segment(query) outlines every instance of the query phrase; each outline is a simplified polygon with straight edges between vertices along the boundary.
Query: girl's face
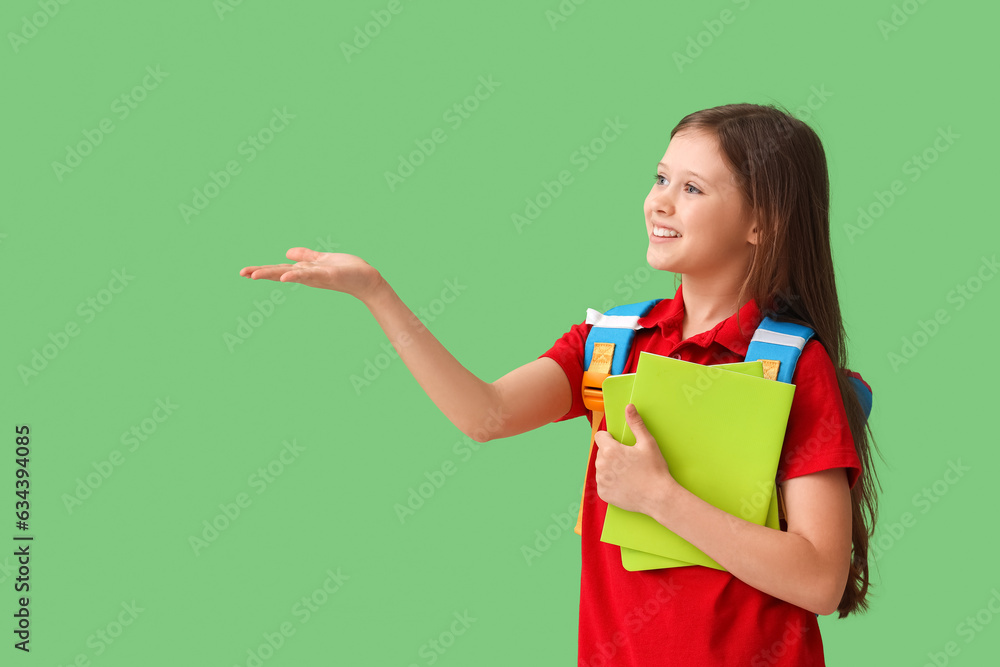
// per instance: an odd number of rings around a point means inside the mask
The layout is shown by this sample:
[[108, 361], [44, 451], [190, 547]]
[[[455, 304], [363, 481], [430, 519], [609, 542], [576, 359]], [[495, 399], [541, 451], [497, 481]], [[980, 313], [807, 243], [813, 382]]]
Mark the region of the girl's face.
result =
[[[686, 277], [709, 278], [727, 285], [741, 280], [745, 275], [756, 236], [753, 220], [745, 218], [743, 197], [721, 155], [715, 137], [702, 131], [677, 132], [671, 140], [662, 161], [657, 167], [657, 178], [644, 203], [645, 222], [649, 241], [647, 260], [652, 268], [682, 274]], [[680, 237], [664, 238], [654, 235], [654, 229], [661, 232], [666, 229], [679, 233]]]

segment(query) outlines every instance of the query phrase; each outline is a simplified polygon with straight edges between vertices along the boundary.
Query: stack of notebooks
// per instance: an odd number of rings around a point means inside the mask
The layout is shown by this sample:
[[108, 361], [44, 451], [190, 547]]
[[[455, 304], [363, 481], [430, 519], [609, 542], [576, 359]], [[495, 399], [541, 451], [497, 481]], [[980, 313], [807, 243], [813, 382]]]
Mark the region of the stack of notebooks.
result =
[[[671, 474], [682, 486], [710, 504], [746, 521], [779, 529], [775, 478], [795, 387], [791, 384], [765, 379], [761, 361], [706, 366], [641, 351], [636, 373], [608, 377], [602, 384], [608, 432], [623, 444], [634, 445], [636, 441], [625, 420], [625, 406], [632, 402], [667, 461]], [[608, 505], [601, 541], [621, 546], [623, 568], [632, 571], [698, 565], [725, 570], [707, 555], [647, 515]]]

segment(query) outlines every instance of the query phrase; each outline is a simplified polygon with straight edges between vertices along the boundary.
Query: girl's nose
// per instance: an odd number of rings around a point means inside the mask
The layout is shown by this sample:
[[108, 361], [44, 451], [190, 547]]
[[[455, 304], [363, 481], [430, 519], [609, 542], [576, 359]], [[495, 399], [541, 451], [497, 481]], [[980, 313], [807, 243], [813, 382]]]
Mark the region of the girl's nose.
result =
[[673, 211], [674, 201], [674, 194], [671, 189], [671, 186], [660, 186], [655, 189], [651, 196], [654, 209], [668, 214]]

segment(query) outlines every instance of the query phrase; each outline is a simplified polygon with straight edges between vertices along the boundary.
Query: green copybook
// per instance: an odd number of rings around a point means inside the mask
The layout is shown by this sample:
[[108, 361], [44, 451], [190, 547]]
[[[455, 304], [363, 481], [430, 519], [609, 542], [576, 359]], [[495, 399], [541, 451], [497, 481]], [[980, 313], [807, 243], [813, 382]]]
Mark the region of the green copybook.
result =
[[[634, 403], [665, 457], [676, 480], [699, 497], [729, 513], [761, 525], [778, 528], [775, 477], [795, 386], [763, 378], [761, 361], [705, 366], [641, 351], [636, 373], [609, 377], [603, 385], [608, 430], [618, 441], [631, 445], [636, 440], [624, 421], [625, 404]], [[608, 505], [601, 541], [622, 546], [623, 567], [632, 570], [699, 565], [723, 569], [718, 563], [649, 516]]]
[[[626, 427], [624, 415], [625, 406], [630, 401], [635, 373], [607, 377], [602, 385], [608, 431], [619, 440]], [[623, 567], [627, 570], [632, 571], [688, 566], [696, 564], [621, 546]], [[717, 365], [713, 367], [747, 374], [759, 378], [763, 377], [761, 361]], [[764, 525], [774, 529], [780, 529], [776, 486], [772, 491]], [[758, 494], [753, 500], [763, 502], [763, 496]]]
[[[624, 413], [625, 407], [630, 401], [635, 373], [607, 377], [602, 386], [608, 431], [620, 441], [626, 427]], [[695, 565], [696, 564], [621, 546], [623, 568], [629, 571], [636, 571]], [[759, 378], [763, 377], [762, 364], [758, 361], [718, 365], [713, 367], [747, 374]], [[774, 529], [780, 529], [777, 493], [775, 486], [772, 491], [764, 525]], [[764, 500], [762, 494], [756, 494], [753, 499], [757, 505]]]

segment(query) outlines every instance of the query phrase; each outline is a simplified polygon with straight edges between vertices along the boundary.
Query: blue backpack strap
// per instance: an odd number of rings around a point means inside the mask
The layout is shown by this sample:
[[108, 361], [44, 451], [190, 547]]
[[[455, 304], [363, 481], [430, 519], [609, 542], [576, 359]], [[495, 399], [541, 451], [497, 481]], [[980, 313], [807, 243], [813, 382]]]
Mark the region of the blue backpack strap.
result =
[[588, 309], [586, 323], [593, 325], [586, 340], [585, 349], [584, 370], [588, 369], [591, 363], [595, 342], [615, 343], [610, 375], [618, 375], [623, 373], [628, 357], [631, 344], [634, 338], [636, 329], [640, 328], [637, 323], [638, 319], [647, 313], [661, 298], [613, 307], [603, 314], [593, 309]]
[[[590, 458], [594, 456], [594, 439], [604, 414], [602, 382], [610, 375], [619, 375], [623, 373], [635, 332], [639, 328], [638, 319], [649, 311], [660, 299], [614, 307], [604, 313], [588, 308], [586, 322], [592, 325], [585, 344], [584, 371], [581, 388], [584, 406], [592, 412]], [[584, 483], [574, 532], [582, 536], [583, 510], [585, 503], [585, 487]], [[598, 346], [598, 357], [594, 360], [594, 350]], [[585, 473], [590, 465], [589, 459]]]
[[[814, 330], [807, 326], [786, 322], [780, 322], [765, 316], [755, 332], [747, 351], [745, 361], [770, 360], [780, 361], [776, 380], [790, 384], [797, 361], [806, 343], [814, 334]], [[870, 416], [873, 401], [871, 388], [861, 379], [859, 374], [845, 369], [841, 370], [849, 379], [858, 397], [866, 419]]]
[[776, 321], [768, 317], [764, 317], [754, 334], [748, 348], [745, 361], [754, 361], [765, 359], [780, 361], [776, 380], [787, 383], [791, 383], [796, 363], [807, 341], [815, 334], [810, 327], [793, 323]]

